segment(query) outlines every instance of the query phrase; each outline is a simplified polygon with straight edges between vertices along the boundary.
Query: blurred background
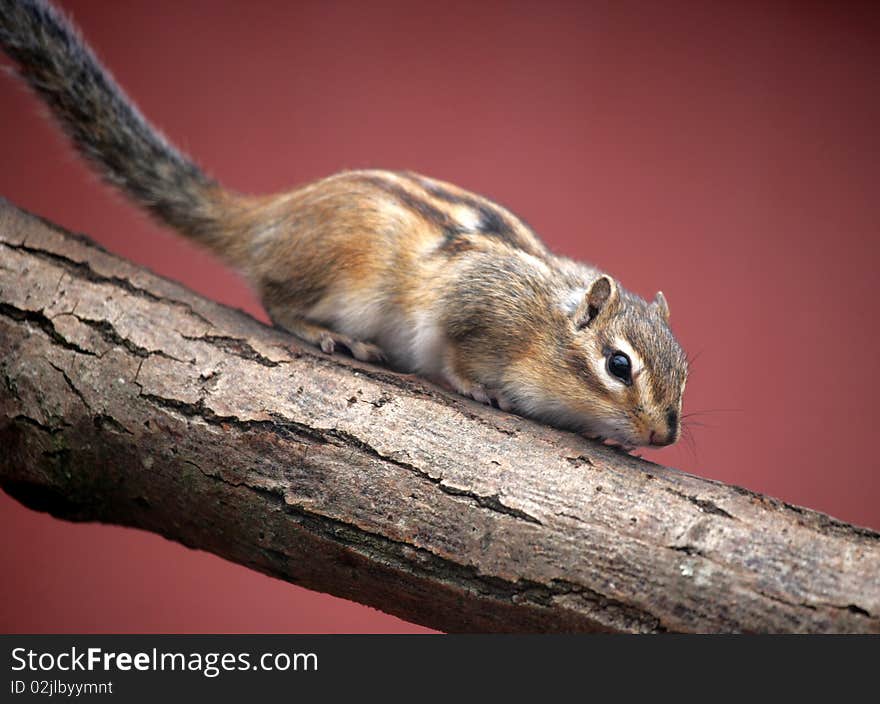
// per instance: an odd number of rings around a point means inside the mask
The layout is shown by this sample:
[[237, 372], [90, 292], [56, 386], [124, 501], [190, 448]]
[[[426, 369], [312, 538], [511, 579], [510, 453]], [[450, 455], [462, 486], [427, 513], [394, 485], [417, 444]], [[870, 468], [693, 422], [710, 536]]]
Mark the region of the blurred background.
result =
[[[880, 469], [872, 451], [878, 417], [878, 261], [880, 158], [880, 15], [870, 3], [768, 2], [275, 2], [62, 0], [88, 40], [149, 118], [229, 188], [256, 193], [280, 191], [346, 168], [377, 167], [418, 171], [490, 196], [526, 219], [556, 252], [600, 265], [646, 298], [662, 288], [670, 304], [673, 328], [695, 362], [685, 397], [692, 441], [646, 454], [650, 459], [880, 529]], [[0, 493], [0, 632], [417, 632], [426, 630], [366, 607], [295, 587], [144, 532], [108, 526], [68, 524], [27, 510]], [[266, 319], [259, 303], [240, 278], [210, 257], [152, 222], [95, 178], [46, 119], [39, 103], [7, 76], [0, 76], [0, 195], [216, 300]]]

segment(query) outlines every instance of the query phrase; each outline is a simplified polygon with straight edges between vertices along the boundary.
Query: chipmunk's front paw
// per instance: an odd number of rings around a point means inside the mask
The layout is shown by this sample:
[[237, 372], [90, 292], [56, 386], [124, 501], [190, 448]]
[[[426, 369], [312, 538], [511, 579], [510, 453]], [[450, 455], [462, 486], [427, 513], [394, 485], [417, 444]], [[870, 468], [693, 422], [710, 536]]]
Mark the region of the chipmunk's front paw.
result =
[[352, 357], [361, 361], [382, 363], [386, 361], [386, 356], [378, 346], [358, 340], [342, 334], [331, 331], [326, 331], [321, 333], [320, 340], [320, 347], [326, 354], [332, 354], [340, 347], [348, 350]]
[[512, 405], [508, 399], [500, 392], [488, 389], [481, 384], [464, 382], [463, 380], [458, 379], [447, 376], [447, 381], [457, 393], [470, 398], [480, 403], [493, 406], [505, 411], [511, 411]]

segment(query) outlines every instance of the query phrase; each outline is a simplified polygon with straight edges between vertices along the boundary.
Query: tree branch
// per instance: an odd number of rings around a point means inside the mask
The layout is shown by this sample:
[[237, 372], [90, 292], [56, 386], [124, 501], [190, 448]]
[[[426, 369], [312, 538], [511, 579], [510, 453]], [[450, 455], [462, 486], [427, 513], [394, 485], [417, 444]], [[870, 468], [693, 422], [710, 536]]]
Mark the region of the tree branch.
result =
[[699, 479], [459, 398], [411, 377], [321, 354], [231, 308], [216, 305], [0, 201], [0, 484], [27, 505], [66, 519], [100, 521], [139, 527], [298, 584], [365, 603], [410, 620], [448, 631], [880, 631], [880, 535], [739, 488]]

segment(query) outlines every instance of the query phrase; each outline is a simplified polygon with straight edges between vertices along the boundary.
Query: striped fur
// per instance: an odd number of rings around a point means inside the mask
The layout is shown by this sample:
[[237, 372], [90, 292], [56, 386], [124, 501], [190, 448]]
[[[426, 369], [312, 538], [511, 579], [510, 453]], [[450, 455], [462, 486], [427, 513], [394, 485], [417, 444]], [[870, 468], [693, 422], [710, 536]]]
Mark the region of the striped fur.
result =
[[[415, 174], [374, 170], [344, 172], [278, 196], [246, 197], [224, 190], [147, 122], [60, 13], [43, 0], [0, 0], [0, 44], [18, 65], [21, 76], [47, 104], [81, 153], [99, 168], [105, 178], [162, 221], [207, 246], [244, 271], [258, 291], [274, 323], [329, 352], [343, 347], [362, 360], [386, 360], [392, 367], [447, 381], [459, 392], [567, 429], [617, 440], [626, 445], [673, 443], [678, 434], [687, 361], [669, 329], [665, 298], [647, 303], [595, 268], [552, 255], [527, 224], [499, 205], [455, 186]], [[635, 363], [632, 384], [626, 384], [609, 374], [605, 362], [614, 351], [625, 351]]]

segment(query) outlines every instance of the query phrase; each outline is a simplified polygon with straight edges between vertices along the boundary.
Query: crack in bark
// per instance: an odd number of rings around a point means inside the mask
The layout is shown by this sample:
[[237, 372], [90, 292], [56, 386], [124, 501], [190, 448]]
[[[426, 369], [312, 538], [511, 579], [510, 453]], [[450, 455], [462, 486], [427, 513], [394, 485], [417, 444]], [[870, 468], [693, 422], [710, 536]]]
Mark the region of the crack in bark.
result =
[[704, 553], [698, 548], [694, 546], [690, 545], [668, 545], [667, 548], [674, 551], [681, 552], [690, 556], [694, 556], [705, 557]]
[[[20, 244], [12, 244], [4, 241], [0, 245], [15, 250], [19, 250], [59, 266], [78, 277], [94, 283], [107, 284], [118, 287], [133, 295], [143, 298], [152, 302], [180, 307], [195, 318], [213, 328], [213, 323], [199, 313], [188, 303], [175, 299], [159, 296], [149, 290], [137, 286], [125, 277], [103, 275], [94, 270], [88, 262], [77, 261], [58, 253], [31, 246], [26, 241]], [[68, 237], [74, 237], [89, 246], [106, 251], [89, 238], [83, 235], [74, 235], [44, 220], [54, 230]]]
[[667, 487], [663, 489], [669, 493], [684, 499], [696, 506], [703, 512], [724, 517], [729, 519], [736, 520], [734, 516], [726, 511], [710, 500], [701, 498], [697, 496], [687, 494], [678, 490]]
[[92, 413], [91, 406], [77, 387], [73, 383], [64, 369], [49, 361], [50, 366], [62, 375], [63, 378], [68, 387], [71, 391], [82, 403], [90, 414]]
[[41, 312], [24, 310], [5, 302], [0, 302], [0, 315], [19, 322], [26, 322], [34, 324], [39, 328], [54, 342], [64, 348], [82, 354], [97, 357], [95, 353], [82, 347], [68, 340], [57, 331], [52, 320]]
[[566, 518], [582, 524], [587, 523], [583, 519], [576, 515], [565, 512], [558, 512], [554, 515], [561, 518]]
[[213, 335], [191, 336], [180, 334], [182, 338], [191, 341], [201, 341], [218, 348], [224, 352], [243, 359], [256, 362], [261, 365], [267, 367], [278, 367], [280, 363], [267, 358], [259, 353], [244, 339], [220, 335]]
[[759, 504], [789, 511], [803, 517], [804, 523], [826, 535], [847, 538], [857, 537], [872, 542], [880, 542], [880, 533], [869, 528], [846, 523], [825, 514], [752, 491], [736, 485], [722, 485], [727, 489], [747, 498], [754, 502]]
[[823, 608], [838, 611], [845, 611], [854, 615], [872, 620], [879, 620], [868, 611], [860, 606], [851, 603], [844, 605], [825, 602], [810, 602], [802, 600], [795, 601], [785, 599], [779, 596], [771, 594], [763, 590], [756, 590], [756, 593], [775, 602], [782, 604], [790, 608], [805, 608], [811, 611], [816, 611]]
[[121, 347], [138, 357], [146, 358], [153, 355], [165, 358], [180, 363], [187, 363], [186, 361], [177, 358], [161, 350], [150, 350], [140, 346], [129, 339], [120, 335], [113, 325], [113, 324], [106, 320], [92, 320], [73, 313], [71, 315], [83, 324], [94, 330], [109, 344], [116, 347]]
[[324, 431], [325, 436], [339, 439], [344, 445], [354, 447], [371, 456], [407, 470], [428, 481], [435, 486], [442, 492], [448, 495], [467, 499], [485, 509], [506, 515], [538, 525], [543, 525], [538, 519], [520, 510], [506, 506], [501, 501], [498, 493], [489, 496], [481, 495], [469, 490], [452, 487], [444, 483], [442, 477], [435, 477], [412, 464], [381, 453], [373, 447], [359, 438], [347, 432], [336, 429]]
[[574, 457], [570, 456], [566, 456], [564, 459], [573, 467], [578, 468], [584, 466], [593, 467], [595, 466], [593, 460], [587, 456], [583, 455], [579, 455]]
[[93, 423], [96, 429], [101, 430], [108, 427], [117, 432], [122, 434], [133, 435], [133, 433], [115, 418], [109, 415], [101, 413], [93, 416]]
[[[838, 610], [846, 610], [857, 615], [873, 618], [870, 612], [855, 604], [840, 605], [827, 602], [810, 602], [802, 600], [797, 601], [789, 600], [769, 593], [765, 590], [754, 588], [755, 594], [781, 604], [789, 608], [805, 608], [815, 612], [818, 608], [826, 608]], [[668, 549], [688, 555], [698, 557], [720, 566], [727, 566], [727, 563], [718, 560], [706, 554], [698, 548], [688, 544], [683, 545], [666, 545]]]
[[[478, 505], [483, 508], [510, 516], [531, 523], [538, 525], [543, 525], [542, 521], [519, 509], [510, 507], [502, 503], [500, 494], [496, 493], [488, 496], [478, 494], [474, 492], [445, 485], [442, 482], [437, 484], [438, 488], [445, 493], [454, 496], [466, 497]], [[418, 470], [421, 475], [428, 476], [420, 470]]]
[[65, 427], [68, 427], [66, 423], [62, 423], [57, 427], [43, 423], [29, 416], [22, 414], [18, 414], [11, 417], [11, 421], [25, 424], [38, 429], [41, 431], [50, 435], [55, 435], [64, 431]]
[[155, 405], [167, 410], [173, 410], [189, 418], [194, 418], [217, 427], [232, 426], [244, 431], [259, 430], [275, 433], [283, 437], [310, 444], [326, 444], [328, 441], [322, 432], [305, 425], [269, 414], [271, 420], [245, 420], [235, 416], [220, 416], [206, 406], [203, 399], [195, 404], [174, 399], [170, 399], [141, 391], [139, 396]]

